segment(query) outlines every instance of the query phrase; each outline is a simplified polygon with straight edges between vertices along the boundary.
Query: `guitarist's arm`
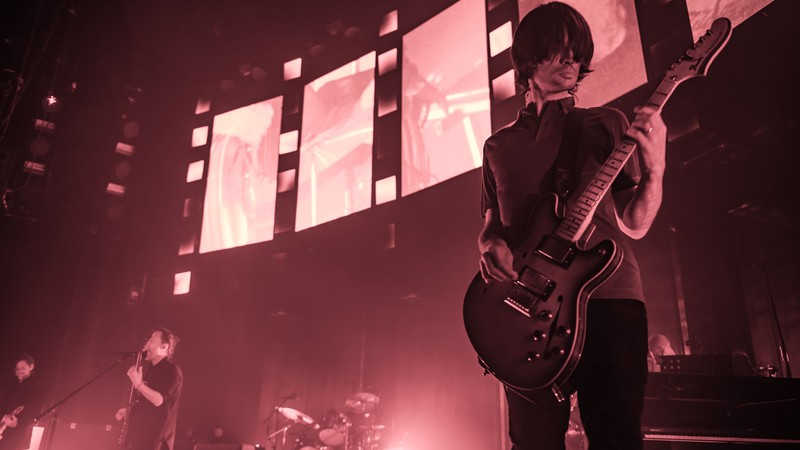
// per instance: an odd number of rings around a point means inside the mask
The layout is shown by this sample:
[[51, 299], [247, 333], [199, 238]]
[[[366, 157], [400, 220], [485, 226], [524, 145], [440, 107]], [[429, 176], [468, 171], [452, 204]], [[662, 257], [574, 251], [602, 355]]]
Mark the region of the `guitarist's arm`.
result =
[[513, 255], [502, 235], [502, 226], [499, 215], [499, 211], [495, 208], [486, 209], [484, 224], [478, 239], [478, 246], [481, 253], [480, 262], [480, 268], [483, 279], [487, 282], [516, 280], [518, 275], [513, 268]]
[[145, 384], [142, 379], [142, 368], [132, 366], [128, 371], [128, 375], [135, 389], [147, 400], [155, 406], [158, 407], [163, 403], [164, 399], [163, 395], [158, 391]]
[[637, 114], [628, 131], [627, 136], [637, 141], [639, 150], [642, 169], [641, 178], [637, 187], [614, 193], [614, 199], [617, 206], [617, 221], [620, 228], [623, 232], [632, 238], [637, 239], [643, 238], [649, 230], [661, 205], [663, 193], [663, 177], [665, 169], [666, 137], [667, 130], [659, 112], [655, 108], [644, 107], [634, 109]]

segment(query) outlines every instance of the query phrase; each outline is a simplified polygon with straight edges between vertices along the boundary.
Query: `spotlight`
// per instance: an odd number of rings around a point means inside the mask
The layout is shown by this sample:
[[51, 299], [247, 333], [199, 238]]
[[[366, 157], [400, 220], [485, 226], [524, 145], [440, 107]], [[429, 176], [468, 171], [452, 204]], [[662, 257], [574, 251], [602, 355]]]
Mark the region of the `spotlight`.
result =
[[49, 91], [47, 95], [43, 98], [42, 103], [42, 107], [45, 113], [57, 113], [60, 109], [61, 105], [60, 98], [56, 97], [53, 91]]

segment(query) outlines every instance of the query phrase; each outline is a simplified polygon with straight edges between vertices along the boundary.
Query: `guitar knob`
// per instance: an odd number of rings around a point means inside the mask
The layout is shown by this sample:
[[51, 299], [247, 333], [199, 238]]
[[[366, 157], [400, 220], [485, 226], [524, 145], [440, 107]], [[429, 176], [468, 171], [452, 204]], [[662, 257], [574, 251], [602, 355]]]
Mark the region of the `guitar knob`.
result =
[[532, 362], [541, 358], [541, 354], [537, 352], [528, 352], [527, 355], [527, 361]]
[[565, 350], [563, 348], [557, 347], [553, 347], [551, 351], [551, 353], [555, 356], [562, 356], [565, 354]]
[[553, 313], [548, 310], [543, 310], [538, 315], [541, 320], [546, 321], [551, 320], [553, 317]]
[[545, 332], [541, 330], [537, 330], [532, 334], [531, 339], [534, 341], [539, 341], [546, 338], [547, 336], [546, 332]]
[[557, 334], [560, 336], [572, 335], [572, 329], [564, 326], [559, 326], [557, 330]]

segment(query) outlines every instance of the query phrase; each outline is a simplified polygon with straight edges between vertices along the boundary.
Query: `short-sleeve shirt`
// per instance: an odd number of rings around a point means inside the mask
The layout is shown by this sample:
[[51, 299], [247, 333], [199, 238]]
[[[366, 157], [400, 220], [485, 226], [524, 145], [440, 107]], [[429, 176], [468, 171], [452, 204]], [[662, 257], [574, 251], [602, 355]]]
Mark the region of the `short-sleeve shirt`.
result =
[[129, 431], [127, 437], [128, 447], [134, 449], [157, 449], [160, 442], [166, 442], [169, 449], [174, 448], [174, 444], [178, 405], [182, 388], [183, 377], [182, 372], [176, 364], [165, 358], [149, 369], [143, 378], [143, 382], [149, 387], [159, 392], [163, 398], [163, 403], [157, 407], [140, 395], [139, 393], [131, 410]]
[[[570, 140], [577, 148], [573, 178], [578, 177], [574, 188], [566, 200], [567, 209], [571, 206], [570, 201], [577, 199], [582, 191], [582, 183], [589, 183], [609, 155], [622, 140], [629, 125], [626, 117], [618, 110], [606, 107], [576, 108], [572, 96], [564, 99], [547, 102], [539, 116], [533, 103], [520, 110], [516, 122], [488, 138], [484, 146], [482, 200], [482, 214], [489, 209], [497, 209], [503, 228], [503, 237], [512, 247], [525, 236], [531, 211], [542, 194], [556, 192], [556, 162], [567, 125], [568, 114], [577, 114], [575, 130], [569, 131], [578, 133], [577, 139]], [[617, 225], [613, 195], [606, 195], [598, 206], [592, 221], [596, 228], [586, 247], [591, 247], [601, 240], [612, 239], [621, 247], [624, 256], [621, 265], [611, 277], [593, 292], [592, 298], [623, 298], [644, 300], [639, 268], [630, 244], [630, 238], [621, 231]], [[634, 153], [612, 185], [611, 193], [636, 187], [640, 178], [638, 155]]]

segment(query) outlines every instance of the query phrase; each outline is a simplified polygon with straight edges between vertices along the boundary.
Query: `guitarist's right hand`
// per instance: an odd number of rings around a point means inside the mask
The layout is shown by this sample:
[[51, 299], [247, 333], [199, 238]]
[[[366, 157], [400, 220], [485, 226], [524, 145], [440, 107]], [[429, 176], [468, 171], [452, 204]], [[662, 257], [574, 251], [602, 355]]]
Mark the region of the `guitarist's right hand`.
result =
[[485, 282], [489, 283], [497, 281], [512, 281], [518, 279], [518, 275], [513, 268], [513, 255], [506, 242], [502, 239], [497, 238], [491, 240], [485, 248], [481, 255], [480, 262], [480, 268], [481, 274]]

